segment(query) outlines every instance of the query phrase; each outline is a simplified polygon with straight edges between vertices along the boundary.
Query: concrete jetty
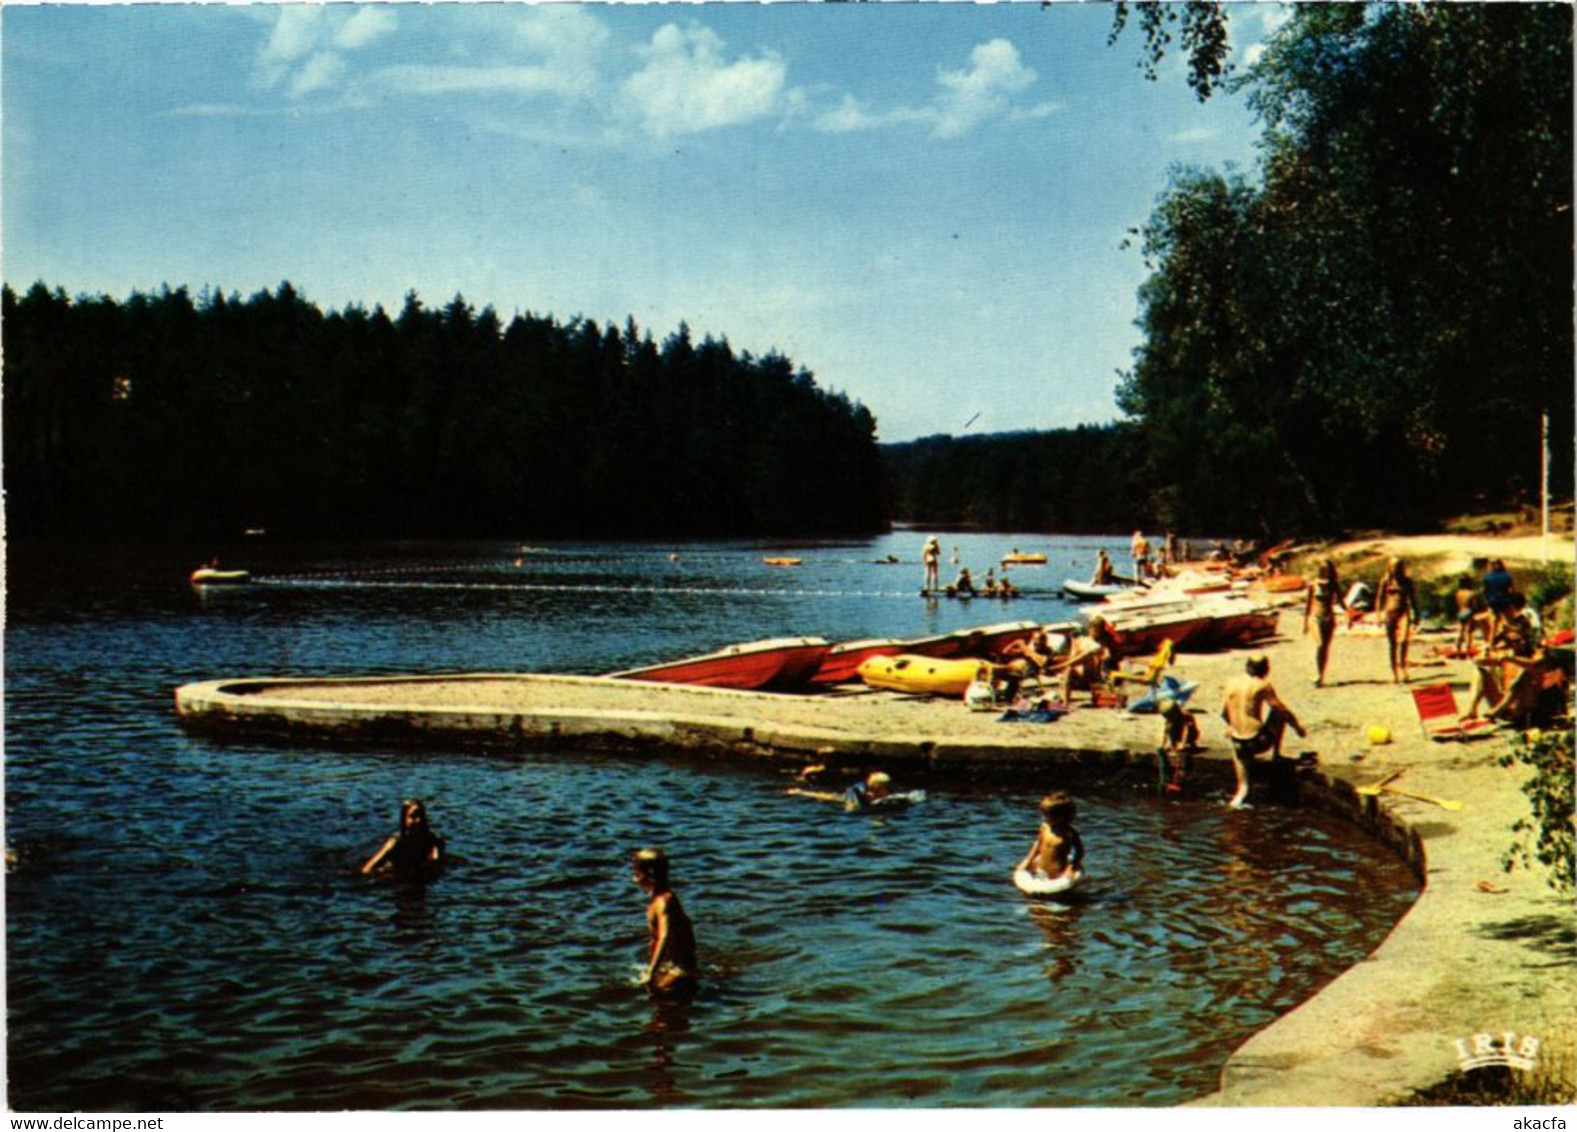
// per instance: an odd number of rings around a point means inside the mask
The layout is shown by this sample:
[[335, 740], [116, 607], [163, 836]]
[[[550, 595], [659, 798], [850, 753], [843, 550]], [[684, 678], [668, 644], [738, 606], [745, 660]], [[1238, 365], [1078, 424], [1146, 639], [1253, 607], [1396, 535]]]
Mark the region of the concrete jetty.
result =
[[[1286, 753], [1316, 752], [1316, 765], [1297, 771], [1303, 800], [1355, 821], [1408, 861], [1424, 885], [1420, 897], [1377, 951], [1243, 1044], [1223, 1065], [1219, 1091], [1195, 1104], [1236, 1106], [1368, 1106], [1399, 1101], [1450, 1078], [1478, 1034], [1536, 1039], [1545, 1073], [1570, 1076], [1577, 1033], [1577, 934], [1571, 904], [1548, 888], [1542, 870], [1504, 873], [1500, 861], [1529, 805], [1519, 788], [1526, 772], [1499, 766], [1508, 733], [1469, 743], [1433, 743], [1422, 732], [1407, 688], [1390, 684], [1383, 637], [1342, 633], [1335, 642], [1326, 688], [1311, 688], [1313, 642], [1283, 639], [1266, 646], [1277, 688], [1310, 730], [1306, 741], [1288, 734]], [[859, 689], [812, 696], [738, 692], [576, 676], [475, 674], [465, 675], [315, 679], [225, 678], [178, 688], [175, 707], [183, 724], [194, 729], [301, 741], [479, 743], [498, 753], [530, 748], [695, 749], [751, 760], [971, 774], [1023, 773], [1062, 783], [1153, 774], [1161, 725], [1156, 717], [1082, 706], [1054, 724], [1011, 724], [959, 704]], [[1179, 657], [1175, 673], [1202, 685], [1194, 703], [1207, 748], [1198, 758], [1207, 778], [1223, 782], [1230, 774], [1229, 751], [1216, 713], [1223, 681], [1241, 671], [1245, 652]], [[1414, 684], [1449, 682], [1464, 705], [1470, 666], [1439, 658], [1424, 637], [1415, 640]], [[1396, 786], [1465, 805], [1459, 810], [1389, 792], [1362, 796], [1354, 789], [1401, 770]], [[1371, 746], [1370, 726], [1386, 727], [1394, 741]]]

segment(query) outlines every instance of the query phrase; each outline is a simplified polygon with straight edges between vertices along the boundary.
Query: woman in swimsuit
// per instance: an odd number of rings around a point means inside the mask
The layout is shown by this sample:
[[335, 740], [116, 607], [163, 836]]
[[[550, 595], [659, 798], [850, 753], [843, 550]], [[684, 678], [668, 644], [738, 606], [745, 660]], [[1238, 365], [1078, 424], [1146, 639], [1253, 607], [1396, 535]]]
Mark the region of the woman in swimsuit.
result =
[[424, 804], [420, 799], [408, 799], [402, 802], [399, 831], [388, 839], [383, 845], [361, 868], [361, 873], [367, 875], [381, 868], [401, 875], [410, 875], [437, 868], [443, 862], [444, 840], [433, 832], [429, 824]]
[[1316, 687], [1322, 687], [1336, 623], [1336, 607], [1346, 608], [1342, 595], [1335, 563], [1328, 557], [1320, 563], [1313, 583], [1308, 592], [1304, 621], [1304, 634], [1308, 635], [1311, 619], [1317, 627], [1319, 637], [1316, 654], [1317, 675], [1314, 683]]
[[1413, 584], [1406, 571], [1405, 563], [1393, 557], [1377, 588], [1375, 606], [1383, 615], [1388, 645], [1389, 660], [1394, 682], [1403, 683], [1408, 681], [1407, 656], [1412, 626], [1417, 620], [1416, 599]]

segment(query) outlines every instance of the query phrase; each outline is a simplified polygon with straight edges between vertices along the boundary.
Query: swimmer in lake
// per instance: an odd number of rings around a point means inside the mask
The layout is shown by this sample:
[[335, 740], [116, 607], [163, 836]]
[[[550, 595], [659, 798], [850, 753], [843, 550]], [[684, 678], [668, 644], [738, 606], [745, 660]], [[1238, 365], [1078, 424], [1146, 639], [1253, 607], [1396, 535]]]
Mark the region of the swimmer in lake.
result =
[[639, 981], [651, 994], [668, 997], [684, 996], [694, 992], [698, 985], [698, 969], [693, 924], [670, 886], [668, 858], [662, 849], [648, 848], [636, 852], [633, 861], [633, 879], [650, 898], [646, 914], [649, 933], [648, 961]]
[[[890, 776], [884, 772], [874, 770], [862, 780], [856, 782], [841, 793], [792, 787], [785, 792], [792, 795], [811, 798], [821, 801], [841, 803], [847, 812], [856, 812], [870, 809], [892, 795]], [[809, 771], [819, 771], [825, 768], [817, 766], [802, 771], [802, 777], [808, 777]]]
[[399, 831], [389, 838], [377, 852], [363, 864], [360, 870], [363, 875], [369, 875], [376, 871], [386, 871], [404, 875], [412, 875], [440, 867], [443, 860], [445, 841], [430, 828], [424, 802], [414, 798], [405, 800], [401, 806]]
[[1067, 793], [1053, 792], [1044, 796], [1038, 806], [1042, 820], [1036, 840], [1020, 865], [1021, 869], [1049, 880], [1062, 879], [1077, 880], [1081, 874], [1084, 849], [1081, 837], [1073, 824], [1076, 816], [1076, 803]]

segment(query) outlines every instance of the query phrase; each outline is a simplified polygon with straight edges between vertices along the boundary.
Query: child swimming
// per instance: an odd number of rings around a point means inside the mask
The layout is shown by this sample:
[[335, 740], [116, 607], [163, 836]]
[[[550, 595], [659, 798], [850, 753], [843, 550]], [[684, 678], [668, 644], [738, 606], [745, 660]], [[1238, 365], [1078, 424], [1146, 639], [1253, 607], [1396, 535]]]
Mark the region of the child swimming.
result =
[[1077, 881], [1082, 875], [1081, 867], [1084, 855], [1082, 839], [1073, 824], [1076, 814], [1076, 802], [1067, 794], [1060, 791], [1046, 794], [1039, 805], [1042, 822], [1035, 842], [1019, 867], [1033, 877], [1048, 880]]

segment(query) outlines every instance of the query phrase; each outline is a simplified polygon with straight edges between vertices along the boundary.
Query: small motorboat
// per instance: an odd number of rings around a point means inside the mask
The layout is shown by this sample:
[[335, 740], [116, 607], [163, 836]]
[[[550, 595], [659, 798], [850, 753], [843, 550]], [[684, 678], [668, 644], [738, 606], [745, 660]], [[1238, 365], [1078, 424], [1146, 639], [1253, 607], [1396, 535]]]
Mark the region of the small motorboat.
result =
[[804, 560], [802, 558], [784, 557], [764, 557], [762, 560], [765, 565], [776, 567], [792, 567], [802, 565]]
[[193, 586], [219, 586], [247, 584], [251, 581], [251, 574], [245, 570], [228, 570], [215, 567], [200, 567], [192, 572], [188, 579]]
[[1048, 562], [1046, 554], [1013, 552], [1003, 556], [1001, 561], [1003, 566], [1014, 565], [1044, 565]]
[[931, 695], [962, 696], [983, 670], [989, 671], [989, 662], [976, 659], [945, 659], [911, 654], [872, 657], [859, 665], [859, 677], [870, 687], [913, 694]]
[[818, 670], [832, 645], [823, 638], [777, 638], [732, 645], [713, 653], [615, 673], [612, 678], [750, 690], [784, 690], [804, 686]]

